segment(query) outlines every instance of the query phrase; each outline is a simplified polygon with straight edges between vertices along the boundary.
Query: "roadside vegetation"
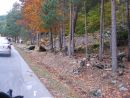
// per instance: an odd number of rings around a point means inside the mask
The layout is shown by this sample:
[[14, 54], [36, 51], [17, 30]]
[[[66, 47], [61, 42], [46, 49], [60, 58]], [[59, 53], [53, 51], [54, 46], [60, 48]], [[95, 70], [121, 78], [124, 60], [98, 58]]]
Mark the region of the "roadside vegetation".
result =
[[[21, 44], [16, 46], [22, 50], [26, 53], [27, 58], [31, 58], [29, 61], [33, 62], [35, 66], [32, 66], [32, 69], [36, 72], [39, 77], [42, 77], [50, 89], [52, 87], [52, 91], [53, 95], [59, 98], [77, 98], [84, 98], [95, 97], [112, 98], [116, 96], [118, 98], [126, 98], [130, 96], [129, 93], [130, 89], [128, 85], [130, 83], [129, 78], [130, 68], [129, 64], [130, 58], [130, 27], [129, 0], [30, 0], [20, 0], [22, 3], [15, 3], [12, 9], [7, 16], [0, 16], [0, 32], [2, 36], [13, 37], [13, 41]], [[60, 93], [59, 95], [55, 94], [61, 91], [60, 90], [53, 92], [55, 89], [51, 86], [52, 82], [49, 85], [48, 81], [52, 81], [54, 80], [47, 80], [49, 75], [49, 79], [55, 79], [56, 84], [64, 86], [64, 89], [72, 91], [72, 93], [66, 92], [65, 96]], [[46, 71], [48, 75], [44, 74]], [[65, 97], [68, 95], [69, 97]]]

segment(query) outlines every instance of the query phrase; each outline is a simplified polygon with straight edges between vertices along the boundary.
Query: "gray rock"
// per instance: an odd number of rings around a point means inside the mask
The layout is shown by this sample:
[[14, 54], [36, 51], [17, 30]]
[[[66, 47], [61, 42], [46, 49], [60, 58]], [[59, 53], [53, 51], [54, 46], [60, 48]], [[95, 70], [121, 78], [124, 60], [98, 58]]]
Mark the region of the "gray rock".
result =
[[119, 91], [127, 91], [128, 90], [125, 86], [124, 84], [121, 84], [119, 86], [118, 85]]
[[96, 97], [100, 97], [102, 94], [101, 89], [98, 89], [94, 90], [90, 92], [92, 96]]
[[118, 76], [120, 76], [124, 75], [124, 69], [123, 68], [119, 68], [117, 72], [118, 74]]
[[86, 63], [85, 64], [85, 60], [81, 60], [80, 63], [80, 67], [84, 67]]
[[118, 82], [116, 80], [112, 80], [111, 82], [112, 84], [116, 84]]
[[79, 75], [80, 71], [77, 69], [73, 69], [73, 74], [78, 75]]

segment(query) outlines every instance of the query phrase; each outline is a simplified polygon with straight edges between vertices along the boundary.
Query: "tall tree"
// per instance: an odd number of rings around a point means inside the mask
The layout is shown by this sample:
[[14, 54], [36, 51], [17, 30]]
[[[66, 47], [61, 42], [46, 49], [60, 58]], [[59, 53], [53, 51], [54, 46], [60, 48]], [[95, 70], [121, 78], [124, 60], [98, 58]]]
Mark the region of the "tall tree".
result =
[[103, 51], [103, 47], [102, 49], [103, 45], [103, 11], [104, 7], [103, 9], [104, 5], [103, 7], [104, 3], [104, 0], [101, 0], [100, 13], [100, 40], [99, 53], [99, 60], [102, 61], [103, 56], [102, 58]]
[[40, 16], [41, 4], [42, 2], [43, 4], [43, 0], [25, 0], [21, 3], [23, 3], [22, 9], [23, 17], [23, 21], [25, 22], [25, 26], [30, 30], [32, 30], [34, 34], [43, 32], [47, 32], [47, 31], [42, 25], [42, 21]]
[[13, 5], [13, 9], [8, 13], [6, 21], [6, 31], [5, 32], [9, 35], [7, 36], [11, 36], [15, 38], [16, 39], [18, 39], [18, 37], [20, 33], [21, 28], [18, 24], [17, 26], [17, 20], [20, 19], [21, 19], [21, 15], [20, 4], [16, 3]]
[[127, 24], [128, 36], [128, 61], [130, 61], [130, 17], [129, 10], [130, 12], [129, 7], [129, 0], [125, 0], [126, 4], [126, 12], [127, 16], [126, 14], [127, 20]]
[[70, 27], [69, 40], [69, 52], [68, 50], [70, 58], [72, 54], [73, 56], [74, 48], [73, 50], [74, 46], [73, 48], [73, 43], [72, 43], [74, 39], [73, 40], [72, 29], [72, 2], [70, 2]]
[[[64, 47], [64, 50], [66, 46], [66, 42], [65, 39], [66, 41], [65, 36], [65, 22], [66, 16], [65, 18], [66, 13], [65, 15], [66, 10], [65, 12], [66, 8], [67, 1], [65, 0], [59, 0], [59, 6], [60, 4], [59, 8], [60, 10], [59, 13], [61, 13], [61, 19], [62, 17], [60, 25], [59, 38], [59, 46], [61, 51]], [[62, 9], [60, 9], [60, 8], [61, 8]]]
[[86, 50], [85, 53], [86, 51], [85, 56], [87, 60], [88, 58], [88, 40], [87, 27], [87, 12], [86, 5], [86, 1], [84, 1], [84, 8], [85, 12], [84, 10], [85, 14], [85, 38], [86, 46]]
[[37, 46], [39, 46], [39, 43], [40, 33], [47, 32], [49, 31], [42, 26], [42, 21], [40, 16], [41, 4], [42, 2], [43, 4], [43, 0], [21, 0], [22, 4], [22, 8], [23, 18], [21, 21], [24, 21], [22, 22], [26, 28], [30, 31], [31, 31], [30, 33], [31, 37], [30, 35], [31, 42], [33, 42], [32, 40], [34, 35], [37, 39]]
[[50, 35], [50, 39], [51, 51], [55, 50], [54, 49], [53, 44], [53, 33], [56, 32], [57, 32], [57, 28], [59, 27], [58, 23], [59, 17], [57, 13], [57, 2], [59, 1], [55, 0], [49, 0], [48, 2], [48, 0], [44, 2], [43, 1], [40, 15], [41, 18], [43, 27], [49, 30]]
[[112, 68], [113, 72], [116, 72], [117, 68], [117, 40], [116, 27], [116, 11], [115, 7], [116, 9], [115, 4], [115, 0], [111, 0], [111, 16], [112, 26], [111, 30], [112, 29], [111, 33], [112, 47]]
[[69, 39], [69, 57], [73, 56], [74, 54], [74, 34], [77, 20], [78, 12], [79, 2], [81, 1], [77, 0], [70, 0], [70, 8], [69, 6], [70, 10], [70, 26]]

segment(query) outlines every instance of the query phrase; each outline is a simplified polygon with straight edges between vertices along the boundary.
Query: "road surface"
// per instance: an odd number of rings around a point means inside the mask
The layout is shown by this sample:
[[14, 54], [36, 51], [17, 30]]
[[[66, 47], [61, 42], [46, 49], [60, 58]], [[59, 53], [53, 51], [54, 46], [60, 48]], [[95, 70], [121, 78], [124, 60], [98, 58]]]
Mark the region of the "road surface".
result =
[[25, 61], [24, 61], [20, 55], [12, 45], [12, 53], [11, 57], [4, 57], [0, 56], [0, 90], [5, 91], [3, 92], [7, 92], [9, 89], [13, 89], [13, 93], [14, 97], [16, 95], [24, 95], [24, 98], [53, 98], [49, 92], [36, 76], [28, 66]]

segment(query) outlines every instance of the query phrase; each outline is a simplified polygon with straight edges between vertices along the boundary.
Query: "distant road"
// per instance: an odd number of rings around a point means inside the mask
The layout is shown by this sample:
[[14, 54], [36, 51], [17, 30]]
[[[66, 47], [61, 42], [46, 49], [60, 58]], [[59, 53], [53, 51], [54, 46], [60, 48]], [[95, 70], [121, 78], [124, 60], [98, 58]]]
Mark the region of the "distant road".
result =
[[53, 98], [52, 96], [46, 88], [39, 80], [36, 76], [28, 66], [25, 61], [24, 61], [20, 55], [12, 45], [12, 53], [11, 57], [4, 57], [0, 56], [0, 90], [3, 90], [1, 91], [7, 92], [9, 89], [13, 89], [13, 93], [14, 97], [16, 95], [24, 95], [24, 98]]

